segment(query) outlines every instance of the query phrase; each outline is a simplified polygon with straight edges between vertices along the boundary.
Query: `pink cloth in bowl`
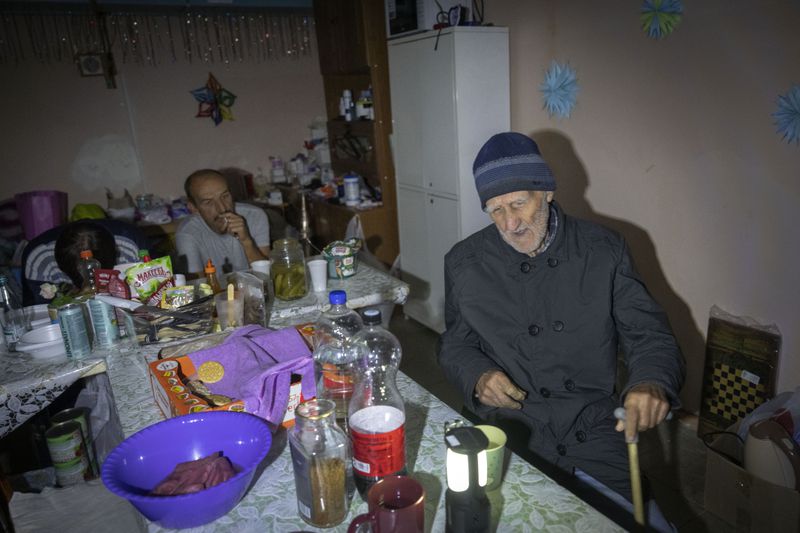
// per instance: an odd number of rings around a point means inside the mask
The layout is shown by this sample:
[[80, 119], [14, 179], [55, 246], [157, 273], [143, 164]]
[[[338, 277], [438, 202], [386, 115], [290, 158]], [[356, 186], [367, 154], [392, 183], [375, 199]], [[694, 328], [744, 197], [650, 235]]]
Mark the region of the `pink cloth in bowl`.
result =
[[220, 381], [206, 384], [210, 391], [244, 401], [246, 411], [259, 416], [274, 424], [281, 424], [287, 407], [292, 374], [302, 375], [302, 393], [305, 400], [317, 396], [312, 355], [301, 335], [293, 328], [272, 331], [256, 325], [241, 327], [234, 332], [220, 345], [188, 354], [196, 368], [208, 361], [216, 361], [224, 367], [224, 375]]

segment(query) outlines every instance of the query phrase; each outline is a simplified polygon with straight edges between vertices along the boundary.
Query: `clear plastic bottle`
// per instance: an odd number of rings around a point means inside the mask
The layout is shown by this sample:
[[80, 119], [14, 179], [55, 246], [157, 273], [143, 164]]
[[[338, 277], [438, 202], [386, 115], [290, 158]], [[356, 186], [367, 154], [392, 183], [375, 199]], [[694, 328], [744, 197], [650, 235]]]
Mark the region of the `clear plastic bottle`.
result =
[[347, 298], [346, 292], [342, 290], [334, 290], [329, 293], [330, 308], [321, 314], [314, 331], [313, 342], [315, 349], [324, 344], [336, 343], [341, 344], [349, 340], [354, 335], [363, 329], [363, 320], [359, 314], [346, 306]]
[[356, 487], [364, 500], [370, 487], [385, 476], [406, 474], [405, 440], [405, 412], [403, 400], [396, 385], [395, 378], [397, 370], [393, 365], [378, 365], [357, 373], [358, 377], [349, 406], [348, 424], [353, 451], [353, 474]]
[[329, 400], [318, 399], [301, 403], [295, 411], [295, 424], [289, 434], [289, 439], [295, 480], [299, 514], [307, 522], [313, 526], [324, 528], [335, 526], [343, 521], [348, 512], [350, 488], [352, 484], [351, 458], [350, 445], [346, 435], [334, 422], [335, 404]]
[[96, 285], [94, 274], [94, 271], [101, 268], [100, 262], [93, 257], [93, 252], [90, 250], [84, 250], [80, 252], [80, 258], [78, 266], [78, 270], [82, 279], [81, 293], [97, 294]]
[[364, 328], [352, 337], [351, 343], [357, 351], [359, 363], [364, 369], [382, 365], [391, 365], [398, 369], [402, 356], [402, 348], [397, 338], [390, 332], [382, 327], [382, 316], [380, 310], [375, 308], [368, 308], [362, 314]]
[[316, 325], [313, 339], [315, 348], [314, 352], [315, 372], [318, 396], [334, 401], [336, 405], [336, 419], [347, 432], [347, 410], [348, 402], [353, 393], [354, 379], [354, 365], [357, 355], [350, 342], [352, 337], [362, 329], [363, 323], [358, 313], [346, 307], [346, 292], [339, 290], [330, 292], [329, 299], [331, 305], [330, 309], [323, 313]]
[[17, 295], [10, 287], [8, 278], [5, 276], [0, 276], [0, 309], [2, 309], [2, 323], [3, 335], [7, 349], [10, 351], [14, 350], [18, 341], [27, 330], [27, 322], [23, 308]]

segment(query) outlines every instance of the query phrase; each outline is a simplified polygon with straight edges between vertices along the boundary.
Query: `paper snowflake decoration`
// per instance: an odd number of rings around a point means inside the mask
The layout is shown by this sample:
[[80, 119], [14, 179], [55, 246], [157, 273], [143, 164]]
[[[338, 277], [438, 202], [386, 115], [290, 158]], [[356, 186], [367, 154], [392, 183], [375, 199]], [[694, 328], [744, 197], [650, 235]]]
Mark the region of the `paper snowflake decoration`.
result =
[[800, 85], [794, 85], [787, 94], [778, 96], [778, 110], [771, 115], [776, 119], [777, 133], [782, 134], [783, 138], [789, 143], [800, 144]]
[[554, 60], [545, 75], [545, 81], [539, 86], [543, 96], [543, 106], [552, 118], [553, 114], [559, 118], [569, 117], [573, 108], [576, 103], [576, 99], [579, 88], [575, 70], [566, 64], [559, 64]]
[[198, 102], [198, 110], [196, 118], [211, 117], [215, 125], [219, 125], [222, 120], [234, 120], [230, 107], [235, 103], [236, 96], [222, 86], [210, 72], [205, 86], [191, 91], [190, 92]]
[[649, 37], [656, 39], [662, 39], [670, 34], [681, 20], [683, 10], [681, 0], [644, 0], [641, 9], [641, 14], [640, 19], [642, 23], [642, 29], [647, 33]]

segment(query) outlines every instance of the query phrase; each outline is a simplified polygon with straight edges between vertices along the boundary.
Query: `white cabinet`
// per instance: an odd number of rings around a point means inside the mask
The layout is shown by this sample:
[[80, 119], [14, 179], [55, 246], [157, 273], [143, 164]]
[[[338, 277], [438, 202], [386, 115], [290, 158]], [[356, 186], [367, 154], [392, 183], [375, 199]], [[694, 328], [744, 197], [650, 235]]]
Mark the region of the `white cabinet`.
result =
[[398, 215], [401, 261], [404, 279], [412, 286], [404, 312], [439, 333], [444, 330], [443, 257], [455, 243], [488, 224], [490, 220], [481, 210], [472, 175], [472, 164], [479, 148], [492, 134], [510, 130], [508, 29], [495, 27], [455, 27], [438, 32], [428, 32], [388, 42], [395, 170], [398, 193]]

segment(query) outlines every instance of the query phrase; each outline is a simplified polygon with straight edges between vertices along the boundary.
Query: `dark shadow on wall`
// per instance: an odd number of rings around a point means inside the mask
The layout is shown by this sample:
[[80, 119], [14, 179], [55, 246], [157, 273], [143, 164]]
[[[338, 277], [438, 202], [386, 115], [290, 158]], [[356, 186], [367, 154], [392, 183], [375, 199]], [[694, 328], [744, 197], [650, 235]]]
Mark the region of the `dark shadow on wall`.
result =
[[703, 335], [696, 325], [690, 309], [686, 303], [670, 286], [659, 262], [655, 246], [646, 230], [630, 222], [595, 211], [585, 196], [589, 183], [587, 173], [570, 140], [560, 132], [552, 130], [542, 130], [531, 134], [556, 176], [557, 184], [555, 198], [568, 214], [596, 222], [618, 232], [626, 239], [636, 267], [652, 296], [664, 308], [686, 361], [687, 373], [686, 382], [681, 394], [683, 409], [694, 412], [699, 411], [699, 405], [705, 354], [705, 343]]

